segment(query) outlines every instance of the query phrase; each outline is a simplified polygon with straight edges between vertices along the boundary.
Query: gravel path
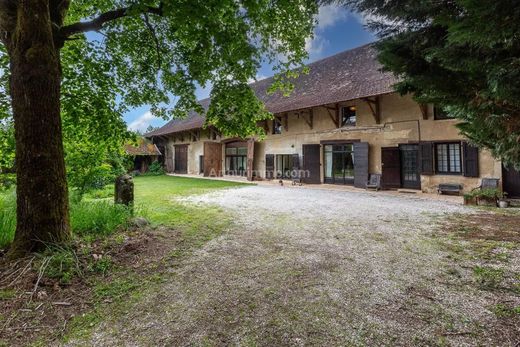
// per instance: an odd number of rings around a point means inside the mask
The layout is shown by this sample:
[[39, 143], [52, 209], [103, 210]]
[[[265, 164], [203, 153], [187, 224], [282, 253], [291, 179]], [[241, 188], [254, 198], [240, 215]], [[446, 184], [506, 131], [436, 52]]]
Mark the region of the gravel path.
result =
[[[445, 272], [454, 270], [450, 258], [439, 246], [433, 234], [442, 214], [468, 214], [473, 210], [451, 203], [377, 193], [336, 191], [287, 187], [250, 186], [238, 189], [225, 190], [183, 199], [186, 204], [218, 204], [235, 216], [235, 226], [226, 235], [212, 242], [171, 270], [171, 279], [146, 295], [124, 315], [97, 328], [90, 341], [76, 344], [149, 346], [228, 345], [253, 346], [292, 345], [296, 346], [395, 345], [417, 346], [442, 345], [476, 345], [473, 332], [478, 331], [492, 318], [485, 308], [488, 302], [471, 289], [465, 290], [450, 285]], [[493, 345], [493, 341], [479, 335], [478, 342]]]

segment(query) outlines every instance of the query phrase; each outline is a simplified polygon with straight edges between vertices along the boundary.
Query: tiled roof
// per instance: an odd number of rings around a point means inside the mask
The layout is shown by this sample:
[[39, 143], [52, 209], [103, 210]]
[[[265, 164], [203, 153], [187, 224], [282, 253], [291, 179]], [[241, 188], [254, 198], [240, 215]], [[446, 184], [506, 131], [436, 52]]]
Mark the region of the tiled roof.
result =
[[[272, 77], [250, 84], [257, 95], [264, 103], [269, 111], [273, 113], [281, 113], [367, 97], [390, 93], [394, 91], [393, 86], [397, 81], [393, 74], [381, 71], [381, 66], [377, 60], [377, 53], [372, 44], [339, 53], [308, 65], [310, 71], [308, 75], [303, 74], [293, 81], [294, 91], [287, 97], [280, 92], [268, 95], [267, 90], [273, 81]], [[183, 131], [202, 127], [205, 117], [192, 113], [185, 119], [171, 121], [161, 128], [145, 135], [149, 137]], [[204, 99], [200, 103], [207, 109], [210, 99]]]
[[139, 156], [153, 156], [162, 155], [156, 145], [148, 142], [144, 138], [139, 138], [137, 146], [130, 144], [125, 144], [124, 147], [125, 151], [128, 155]]

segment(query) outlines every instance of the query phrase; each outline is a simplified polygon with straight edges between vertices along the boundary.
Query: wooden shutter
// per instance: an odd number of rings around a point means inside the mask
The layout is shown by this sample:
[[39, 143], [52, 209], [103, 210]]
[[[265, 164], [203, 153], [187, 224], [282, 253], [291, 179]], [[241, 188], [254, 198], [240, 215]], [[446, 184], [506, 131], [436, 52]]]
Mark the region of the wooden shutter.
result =
[[300, 159], [299, 154], [293, 154], [292, 156], [293, 166], [292, 170], [299, 170], [300, 168]]
[[421, 142], [419, 145], [419, 152], [421, 175], [434, 175], [434, 163], [433, 148], [434, 146], [432, 142]]
[[368, 181], [369, 171], [369, 144], [365, 142], [357, 142], [353, 144], [354, 150], [354, 186], [358, 188], [365, 188]]
[[266, 154], [265, 160], [266, 166], [266, 179], [272, 179], [274, 176], [274, 155], [272, 154]]
[[467, 143], [468, 142], [463, 142], [463, 159], [464, 177], [479, 177], [479, 152], [478, 147], [473, 146]]

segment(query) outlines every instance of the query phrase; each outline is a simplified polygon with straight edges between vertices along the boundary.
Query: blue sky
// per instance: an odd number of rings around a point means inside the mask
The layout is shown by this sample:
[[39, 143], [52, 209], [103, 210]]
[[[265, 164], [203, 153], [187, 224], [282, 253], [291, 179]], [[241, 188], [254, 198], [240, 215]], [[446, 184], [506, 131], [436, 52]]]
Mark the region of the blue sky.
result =
[[[360, 46], [375, 40], [375, 37], [363, 27], [363, 21], [361, 17], [355, 14], [350, 13], [343, 7], [332, 5], [321, 7], [318, 17], [319, 24], [315, 29], [314, 40], [308, 40], [306, 47], [309, 54], [309, 62], [315, 61], [337, 53], [346, 50]], [[148, 105], [131, 110], [123, 116], [130, 129], [144, 131], [150, 124], [154, 126], [161, 126], [167, 121], [155, 117], [150, 113]], [[272, 76], [272, 72], [269, 66], [265, 64], [258, 72], [257, 79], [261, 79]], [[204, 89], [199, 88], [197, 95], [200, 100], [209, 96], [210, 92], [209, 88]]]

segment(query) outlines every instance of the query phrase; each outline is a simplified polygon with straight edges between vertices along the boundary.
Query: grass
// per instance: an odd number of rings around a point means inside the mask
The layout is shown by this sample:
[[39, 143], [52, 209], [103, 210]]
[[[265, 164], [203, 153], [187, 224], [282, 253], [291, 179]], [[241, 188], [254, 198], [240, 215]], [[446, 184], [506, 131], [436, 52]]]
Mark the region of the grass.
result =
[[198, 194], [203, 194], [214, 190], [248, 185], [249, 184], [232, 182], [171, 176], [139, 176], [134, 178], [135, 188], [135, 201], [146, 211], [146, 216], [154, 224], [160, 224], [174, 227], [191, 225], [197, 230], [201, 225], [201, 220], [211, 220], [210, 216], [201, 216], [191, 215], [192, 209], [184, 207], [173, 200], [180, 197]]
[[14, 238], [14, 234], [16, 225], [16, 198], [13, 190], [6, 191], [0, 191], [0, 249], [4, 248], [10, 244]]
[[71, 211], [71, 223], [72, 229], [77, 235], [82, 236], [90, 235], [91, 236], [105, 236], [111, 233], [119, 227], [124, 227], [130, 218], [131, 216], [131, 212], [125, 205], [116, 205], [107, 201], [82, 201], [72, 206]]

